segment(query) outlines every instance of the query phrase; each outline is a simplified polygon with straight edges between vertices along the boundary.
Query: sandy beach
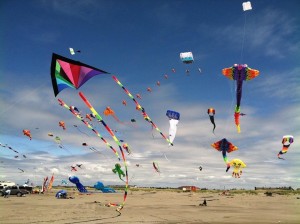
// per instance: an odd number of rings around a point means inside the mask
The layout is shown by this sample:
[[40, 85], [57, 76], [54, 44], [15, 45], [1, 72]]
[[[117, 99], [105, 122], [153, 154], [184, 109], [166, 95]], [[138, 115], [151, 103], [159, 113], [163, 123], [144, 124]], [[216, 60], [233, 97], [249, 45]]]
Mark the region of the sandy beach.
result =
[[[45, 194], [31, 194], [24, 197], [11, 196], [8, 198], [1, 198], [1, 208], [0, 217], [1, 223], [112, 223], [300, 223], [300, 203], [299, 194], [292, 194], [284, 195], [274, 194], [270, 197], [265, 195], [263, 191], [252, 193], [247, 192], [243, 193], [230, 193], [227, 195], [220, 195], [220, 192], [215, 192], [211, 191], [187, 192], [160, 190], [155, 190], [154, 189], [133, 191], [129, 190], [126, 204], [120, 215], [113, 207], [105, 207], [104, 204], [111, 202], [121, 202], [123, 198], [123, 192], [112, 194], [95, 193], [90, 195], [81, 195], [76, 192], [68, 192], [68, 196], [74, 197], [74, 199], [55, 199], [55, 192], [59, 190], [54, 190]], [[207, 206], [198, 206], [205, 198], [207, 202]]]

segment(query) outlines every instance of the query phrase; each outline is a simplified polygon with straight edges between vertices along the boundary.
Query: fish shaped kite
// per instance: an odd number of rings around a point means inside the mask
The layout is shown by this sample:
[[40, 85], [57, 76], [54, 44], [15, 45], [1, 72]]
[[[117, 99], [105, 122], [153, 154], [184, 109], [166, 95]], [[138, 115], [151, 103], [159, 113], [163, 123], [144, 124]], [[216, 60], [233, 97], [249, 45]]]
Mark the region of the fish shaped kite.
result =
[[232, 177], [239, 178], [240, 178], [240, 177], [242, 174], [242, 168], [245, 168], [246, 166], [246, 165], [242, 160], [238, 159], [232, 159], [234, 160], [230, 161], [230, 166], [233, 166], [234, 168], [233, 172], [232, 173]]
[[104, 74], [110, 74], [107, 72], [99, 69], [83, 63], [61, 56], [57, 54], [53, 53], [52, 57], [51, 68], [51, 76], [54, 93], [55, 97], [64, 89], [69, 87], [77, 89], [81, 87], [84, 83], [94, 76]]
[[210, 145], [217, 150], [222, 152], [222, 154], [224, 161], [225, 162], [227, 167], [226, 171], [227, 173], [230, 168], [230, 164], [227, 157], [226, 153], [229, 153], [238, 150], [238, 147], [233, 145], [230, 141], [229, 143], [226, 138], [223, 138], [223, 139], [219, 141], [212, 144]]
[[177, 124], [179, 123], [180, 117], [180, 113], [176, 112], [177, 111], [167, 110], [166, 115], [169, 119], [169, 125], [170, 123], [169, 132], [169, 138], [170, 142], [169, 145], [171, 145], [171, 142], [172, 144], [174, 140], [176, 135], [177, 129]]
[[209, 116], [211, 123], [214, 125], [213, 130], [213, 134], [216, 127], [216, 125], [214, 121], [215, 109], [213, 108], [209, 108], [207, 112]]
[[285, 159], [279, 156], [286, 153], [287, 153], [289, 147], [294, 141], [294, 137], [291, 135], [286, 135], [284, 136], [283, 137], [282, 142], [283, 146], [282, 150], [278, 153], [278, 156], [277, 154], [278, 159], [283, 159], [283, 160]]
[[254, 69], [249, 68], [247, 64], [234, 64], [234, 66], [229, 68], [225, 68], [222, 70], [222, 74], [228, 78], [232, 80], [236, 80], [237, 87], [236, 92], [236, 104], [234, 117], [235, 119], [235, 123], [237, 128], [237, 132], [240, 133], [240, 123], [239, 119], [240, 115], [240, 108], [242, 93], [242, 89], [243, 81], [247, 81], [253, 79], [259, 75], [259, 71]]

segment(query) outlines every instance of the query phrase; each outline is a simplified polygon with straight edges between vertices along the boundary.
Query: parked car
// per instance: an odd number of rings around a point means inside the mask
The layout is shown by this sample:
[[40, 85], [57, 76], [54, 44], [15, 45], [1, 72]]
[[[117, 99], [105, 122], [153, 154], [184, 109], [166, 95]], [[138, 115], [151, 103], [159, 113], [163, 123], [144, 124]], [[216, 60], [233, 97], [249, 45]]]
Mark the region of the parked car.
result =
[[0, 191], [0, 195], [3, 196], [5, 195], [6, 190], [10, 189], [8, 190], [10, 190], [10, 195], [15, 195], [19, 197], [20, 197], [24, 195], [29, 194], [29, 191], [28, 191], [24, 189], [19, 189], [19, 186], [10, 186], [12, 187], [7, 187]]

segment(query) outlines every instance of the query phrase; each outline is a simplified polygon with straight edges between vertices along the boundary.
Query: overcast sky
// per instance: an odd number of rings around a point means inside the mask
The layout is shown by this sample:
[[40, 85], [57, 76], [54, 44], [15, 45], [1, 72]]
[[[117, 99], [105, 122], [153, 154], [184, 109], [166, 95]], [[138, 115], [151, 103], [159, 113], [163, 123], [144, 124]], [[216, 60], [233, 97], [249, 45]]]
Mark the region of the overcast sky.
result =
[[[19, 155], [5, 147], [0, 147], [0, 180], [9, 180], [22, 184], [28, 179], [40, 186], [45, 176], [55, 175], [55, 186], [72, 175], [77, 175], [84, 185], [92, 185], [98, 181], [108, 184], [124, 184], [112, 170], [118, 161], [110, 149], [90, 130], [67, 110], [58, 104], [57, 98], [64, 100], [67, 104], [77, 106], [83, 114], [91, 113], [78, 95], [79, 90], [68, 88], [54, 96], [50, 74], [51, 56], [55, 53], [90, 65], [114, 74], [133, 95], [139, 93], [143, 99], [137, 99], [160, 130], [168, 136], [169, 122], [165, 114], [167, 110], [178, 111], [181, 116], [173, 147], [168, 147], [167, 143], [142, 117], [139, 111], [135, 110], [135, 104], [114, 81], [110, 75], [95, 76], [87, 82], [80, 89], [111, 128], [117, 130], [116, 136], [129, 144], [132, 154], [126, 154], [130, 184], [141, 186], [168, 186], [193, 185], [210, 188], [253, 188], [257, 186], [291, 186], [299, 189], [300, 131], [300, 81], [299, 46], [300, 2], [296, 0], [251, 1], [254, 10], [243, 12], [241, 0], [166, 1], [124, 0], [103, 1], [95, 0], [74, 1], [70, 0], [30, 0], [26, 1], [2, 0], [0, 4], [1, 43], [0, 58], [0, 117], [0, 142], [17, 150]], [[241, 134], [237, 133], [234, 121], [235, 93], [235, 82], [222, 76], [222, 69], [230, 67], [237, 63], [244, 64], [261, 72], [258, 77], [244, 83], [240, 112], [247, 114], [240, 118]], [[231, 171], [225, 172], [226, 167], [221, 153], [212, 148], [211, 144], [225, 137], [240, 149], [227, 155], [229, 160], [239, 158], [247, 165], [240, 179], [231, 178]], [[282, 148], [282, 135], [294, 135], [294, 142], [284, 156], [285, 160], [277, 160], [277, 154]], [[104, 127], [93, 121], [95, 127], [112, 146], [119, 149]], [[194, 54], [194, 63], [187, 65], [181, 62], [179, 53], [189, 51]], [[215, 118], [216, 128], [214, 136], [207, 111], [211, 106], [216, 110]], [[103, 111], [108, 106], [112, 107], [117, 117], [126, 124], [119, 123], [111, 117], [104, 116]], [[83, 168], [73, 173], [70, 167], [77, 164], [83, 164]], [[22, 134], [23, 129], [31, 130], [32, 140]], [[158, 163], [161, 173], [156, 173], [152, 166], [153, 161]], [[82, 51], [71, 56], [69, 47]], [[66, 131], [58, 126], [59, 121], [66, 122]], [[55, 135], [60, 137], [63, 149], [54, 140]], [[137, 121], [133, 124], [129, 123], [131, 118]], [[122, 104], [123, 100], [127, 100], [127, 107]], [[151, 93], [147, 92], [147, 87], [152, 89]], [[91, 147], [99, 152], [92, 152]], [[158, 80], [162, 85], [156, 86]], [[163, 78], [166, 73], [169, 79]], [[47, 135], [52, 132], [53, 138]], [[190, 71], [187, 76], [186, 69]]]

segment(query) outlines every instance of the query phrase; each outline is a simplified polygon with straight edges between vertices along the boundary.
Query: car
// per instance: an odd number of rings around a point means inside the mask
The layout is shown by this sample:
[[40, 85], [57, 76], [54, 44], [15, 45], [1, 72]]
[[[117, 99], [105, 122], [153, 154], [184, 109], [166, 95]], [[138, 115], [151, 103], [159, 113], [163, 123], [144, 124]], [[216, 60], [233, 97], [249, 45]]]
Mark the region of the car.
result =
[[5, 195], [6, 190], [10, 190], [10, 195], [17, 195], [15, 196], [20, 197], [24, 195], [29, 194], [29, 191], [28, 191], [24, 189], [20, 189], [19, 186], [10, 186], [12, 187], [7, 187], [0, 191], [0, 195], [3, 196]]

